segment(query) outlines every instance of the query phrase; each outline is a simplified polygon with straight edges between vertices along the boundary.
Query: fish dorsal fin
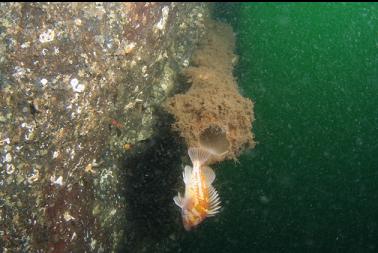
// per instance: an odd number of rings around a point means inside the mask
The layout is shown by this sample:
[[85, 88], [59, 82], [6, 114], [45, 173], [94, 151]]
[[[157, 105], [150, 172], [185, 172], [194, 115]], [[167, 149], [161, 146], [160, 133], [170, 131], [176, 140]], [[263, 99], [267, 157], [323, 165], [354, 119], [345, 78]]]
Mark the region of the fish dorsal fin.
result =
[[199, 162], [200, 165], [203, 165], [209, 158], [211, 154], [210, 152], [209, 152], [205, 149], [200, 148], [196, 147], [191, 147], [193, 148], [189, 148], [188, 153], [193, 164], [194, 166], [194, 164]]
[[188, 185], [191, 179], [192, 173], [192, 167], [188, 165], [186, 165], [184, 169], [183, 176], [183, 178], [185, 185]]
[[183, 200], [180, 193], [178, 193], [178, 195], [173, 198], [175, 204], [181, 208], [183, 207]]
[[216, 177], [216, 176], [214, 172], [210, 167], [206, 166], [205, 167], [201, 167], [203, 168], [201, 169], [205, 179], [206, 183], [208, 186], [212, 184]]
[[221, 204], [218, 193], [217, 192], [214, 187], [210, 185], [209, 190], [209, 207], [207, 216], [209, 217], [213, 216], [218, 213], [221, 207], [220, 203]]

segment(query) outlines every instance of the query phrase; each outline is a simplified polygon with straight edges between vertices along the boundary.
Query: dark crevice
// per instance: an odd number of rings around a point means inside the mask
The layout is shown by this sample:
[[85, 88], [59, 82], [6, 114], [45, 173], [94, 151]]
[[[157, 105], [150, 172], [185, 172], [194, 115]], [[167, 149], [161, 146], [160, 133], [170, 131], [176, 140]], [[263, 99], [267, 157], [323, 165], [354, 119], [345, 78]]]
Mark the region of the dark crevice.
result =
[[126, 237], [121, 252], [128, 252], [129, 249], [133, 249], [133, 252], [139, 252], [147, 245], [154, 245], [165, 238], [178, 229], [179, 212], [176, 208], [172, 199], [177, 192], [179, 181], [181, 174], [181, 157], [185, 152], [183, 143], [177, 133], [171, 131], [171, 126], [173, 119], [171, 116], [163, 112], [159, 112], [155, 135], [148, 140], [138, 143], [127, 155], [124, 162], [125, 172], [125, 177], [124, 192], [127, 204], [126, 213], [127, 224], [125, 230]]

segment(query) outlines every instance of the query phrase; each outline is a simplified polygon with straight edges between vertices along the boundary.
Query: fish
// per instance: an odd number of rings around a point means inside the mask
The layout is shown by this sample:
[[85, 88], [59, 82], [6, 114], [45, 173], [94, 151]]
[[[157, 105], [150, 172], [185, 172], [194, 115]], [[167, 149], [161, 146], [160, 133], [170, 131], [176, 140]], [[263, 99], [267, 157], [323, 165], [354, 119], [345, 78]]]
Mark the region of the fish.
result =
[[188, 153], [193, 165], [193, 169], [190, 165], [185, 166], [183, 173], [183, 180], [185, 184], [185, 192], [184, 196], [181, 196], [180, 191], [173, 199], [176, 205], [181, 208], [181, 213], [183, 225], [186, 231], [190, 231], [196, 227], [208, 217], [211, 217], [218, 213], [221, 206], [221, 202], [218, 193], [212, 184], [214, 181], [216, 176], [213, 170], [205, 164], [211, 155], [207, 150], [200, 148], [189, 148]]

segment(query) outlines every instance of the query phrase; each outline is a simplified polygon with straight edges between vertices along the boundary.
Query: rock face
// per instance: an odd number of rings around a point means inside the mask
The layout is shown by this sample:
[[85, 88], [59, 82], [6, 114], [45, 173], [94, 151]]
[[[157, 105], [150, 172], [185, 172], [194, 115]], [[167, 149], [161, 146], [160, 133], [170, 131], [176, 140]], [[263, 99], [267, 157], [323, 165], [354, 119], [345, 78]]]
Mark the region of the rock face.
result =
[[227, 159], [235, 159], [243, 151], [248, 148], [255, 146], [251, 129], [254, 118], [252, 101], [241, 96], [238, 91], [237, 84], [233, 76], [233, 67], [237, 59], [233, 52], [235, 43], [232, 29], [229, 25], [209, 22], [207, 34], [193, 58], [192, 66], [185, 69], [184, 73], [191, 84], [190, 89], [184, 94], [178, 94], [173, 97], [168, 99], [166, 103], [166, 109], [175, 116], [176, 120], [174, 127], [184, 137], [188, 147], [195, 146], [200, 146], [208, 149], [214, 154], [210, 163], [217, 162]]
[[124, 237], [125, 215], [125, 202], [120, 190], [120, 177], [122, 169], [117, 161], [136, 143], [149, 138], [154, 131], [154, 107], [158, 105], [167, 97], [174, 86], [176, 73], [187, 66], [198, 41], [205, 31], [204, 21], [208, 14], [208, 6], [203, 4], [121, 3], [0, 3], [0, 221], [0, 243], [2, 252], [115, 252]]

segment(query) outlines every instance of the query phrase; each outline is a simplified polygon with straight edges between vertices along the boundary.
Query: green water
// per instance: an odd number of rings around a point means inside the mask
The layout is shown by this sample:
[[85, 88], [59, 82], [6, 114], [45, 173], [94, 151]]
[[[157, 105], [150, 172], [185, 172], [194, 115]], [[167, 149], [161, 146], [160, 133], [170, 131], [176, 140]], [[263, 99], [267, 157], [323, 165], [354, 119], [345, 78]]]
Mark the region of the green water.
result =
[[237, 44], [240, 61], [236, 71], [242, 94], [254, 99], [256, 120], [253, 128], [258, 144], [254, 150], [249, 151], [240, 158], [240, 165], [229, 162], [217, 166], [215, 186], [219, 190], [224, 207], [221, 214], [204, 222], [198, 230], [185, 236], [181, 245], [184, 252], [378, 252], [378, 31], [378, 5], [374, 3], [353, 4], [331, 3], [260, 3], [246, 3], [233, 5], [218, 4], [217, 9], [220, 17], [232, 24], [237, 35]]

